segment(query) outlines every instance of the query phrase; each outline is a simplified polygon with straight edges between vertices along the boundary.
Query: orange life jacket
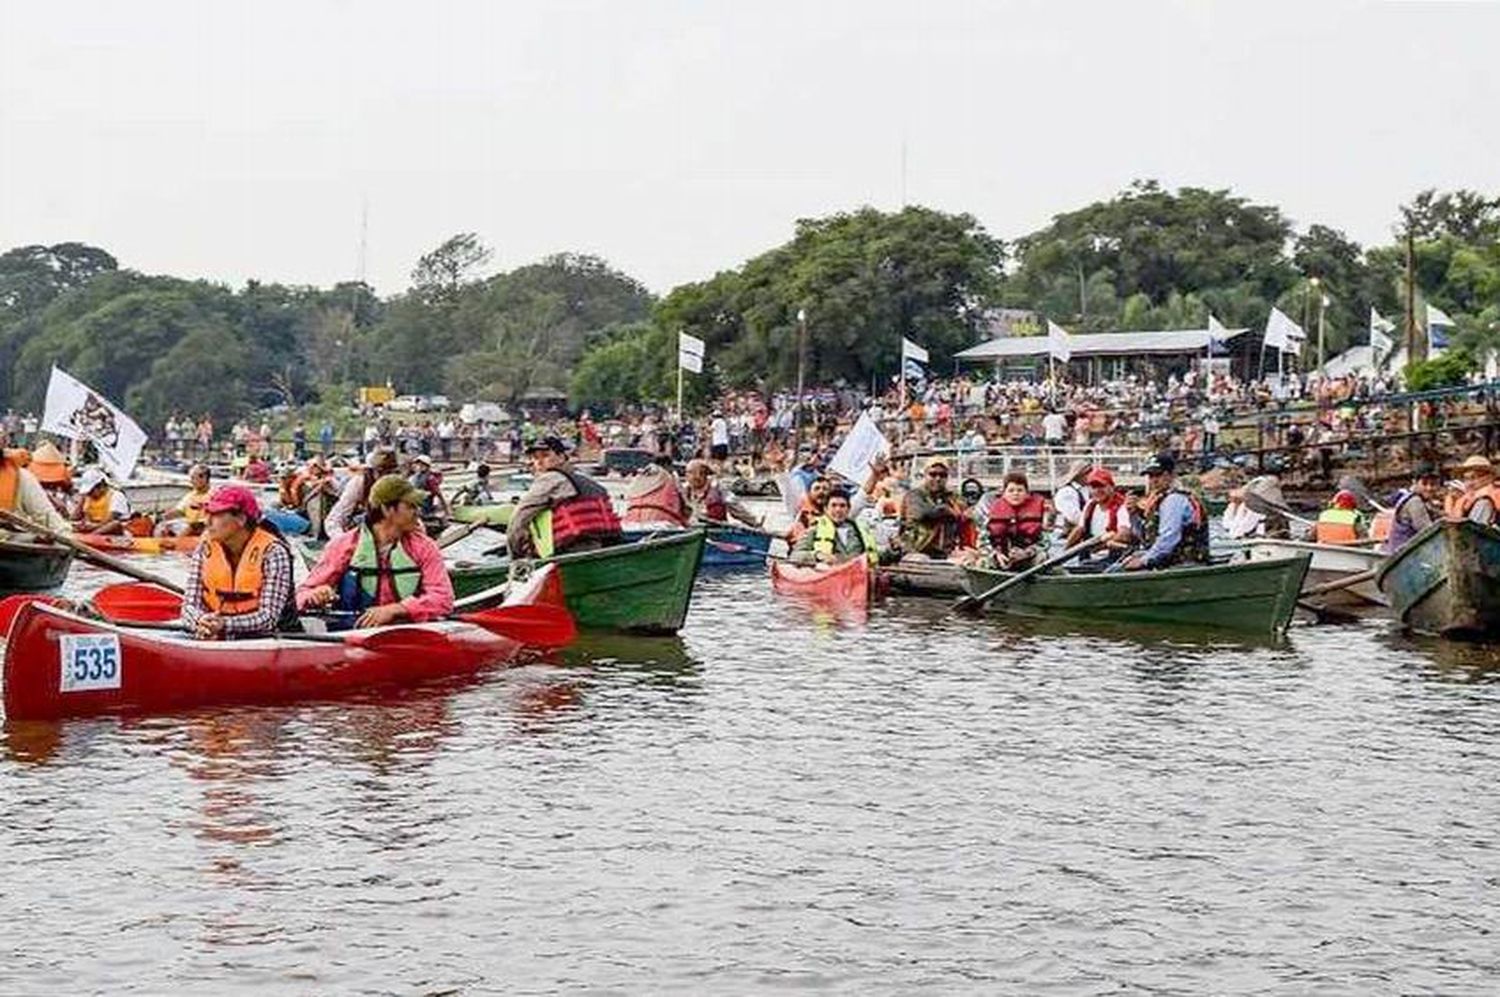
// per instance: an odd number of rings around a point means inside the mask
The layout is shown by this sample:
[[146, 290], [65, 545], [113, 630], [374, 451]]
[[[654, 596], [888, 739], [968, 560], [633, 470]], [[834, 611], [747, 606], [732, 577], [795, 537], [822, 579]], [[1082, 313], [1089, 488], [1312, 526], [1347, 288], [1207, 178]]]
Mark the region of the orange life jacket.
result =
[[1492, 483], [1474, 490], [1466, 492], [1458, 496], [1456, 518], [1467, 518], [1473, 507], [1482, 499], [1488, 499], [1496, 512], [1500, 512], [1500, 486]]
[[100, 525], [110, 522], [113, 518], [111, 512], [113, 493], [113, 488], [106, 488], [98, 498], [84, 496], [81, 506], [84, 522], [88, 525]]
[[238, 564], [232, 566], [222, 542], [205, 540], [201, 576], [202, 608], [209, 612], [225, 616], [242, 615], [255, 612], [260, 608], [264, 585], [263, 561], [266, 551], [281, 541], [266, 529], [256, 527], [241, 554]]
[[0, 510], [11, 511], [16, 510], [20, 478], [20, 466], [11, 458], [11, 454], [7, 452], [0, 459]]

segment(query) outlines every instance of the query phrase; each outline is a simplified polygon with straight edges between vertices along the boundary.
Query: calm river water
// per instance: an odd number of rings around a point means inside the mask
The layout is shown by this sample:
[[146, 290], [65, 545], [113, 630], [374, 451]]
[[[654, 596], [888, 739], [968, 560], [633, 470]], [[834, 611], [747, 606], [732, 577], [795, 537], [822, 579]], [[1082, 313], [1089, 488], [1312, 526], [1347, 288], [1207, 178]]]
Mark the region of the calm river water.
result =
[[1395, 637], [1384, 623], [1297, 629], [1285, 645], [1256, 647], [944, 618], [939, 602], [878, 605], [864, 625], [835, 626], [773, 596], [763, 574], [705, 579], [681, 639], [594, 642], [563, 659], [388, 700], [6, 728], [0, 746], [1, 993], [388, 993], [1212, 993], [1494, 994], [1500, 987], [1500, 857], [1495, 836], [1500, 810], [1500, 665], [1492, 654]]

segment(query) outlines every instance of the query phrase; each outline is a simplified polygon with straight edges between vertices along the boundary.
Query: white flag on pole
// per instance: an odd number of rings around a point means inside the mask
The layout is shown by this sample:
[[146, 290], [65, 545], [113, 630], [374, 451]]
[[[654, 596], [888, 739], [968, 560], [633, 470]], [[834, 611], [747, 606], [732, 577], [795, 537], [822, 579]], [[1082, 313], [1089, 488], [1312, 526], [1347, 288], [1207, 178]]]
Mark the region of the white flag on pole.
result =
[[115, 406], [84, 384], [58, 368], [53, 366], [47, 391], [42, 430], [65, 438], [82, 440], [92, 443], [98, 453], [101, 465], [118, 480], [128, 479], [148, 437], [141, 427]]
[[1429, 302], [1426, 306], [1426, 321], [1427, 325], [1429, 354], [1434, 355], [1441, 352], [1449, 345], [1453, 328], [1456, 324], [1448, 315]]
[[1227, 330], [1211, 312], [1208, 317], [1207, 328], [1209, 342], [1208, 347], [1210, 351], [1224, 348], [1227, 342]]
[[1299, 352], [1306, 338], [1304, 330], [1278, 309], [1273, 307], [1269, 316], [1264, 337], [1264, 347], [1280, 349], [1282, 352], [1293, 353]]
[[680, 331], [679, 336], [679, 366], [694, 373], [701, 373], [705, 351], [705, 342], [701, 339]]
[[902, 342], [902, 357], [903, 361], [910, 359], [926, 365], [929, 361], [929, 355], [926, 349], [903, 337]]
[[1049, 353], [1052, 359], [1066, 363], [1071, 359], [1072, 345], [1072, 337], [1066, 330], [1049, 319], [1047, 324], [1048, 330], [1048, 343]]
[[870, 414], [866, 411], [856, 423], [828, 465], [829, 470], [837, 473], [850, 482], [862, 483], [868, 475], [870, 462], [878, 455], [888, 453], [890, 448], [889, 443]]
[[1370, 308], [1369, 341], [1372, 348], [1372, 358], [1376, 365], [1394, 349], [1395, 343], [1390, 334], [1395, 328], [1394, 323], [1380, 316], [1374, 307]]

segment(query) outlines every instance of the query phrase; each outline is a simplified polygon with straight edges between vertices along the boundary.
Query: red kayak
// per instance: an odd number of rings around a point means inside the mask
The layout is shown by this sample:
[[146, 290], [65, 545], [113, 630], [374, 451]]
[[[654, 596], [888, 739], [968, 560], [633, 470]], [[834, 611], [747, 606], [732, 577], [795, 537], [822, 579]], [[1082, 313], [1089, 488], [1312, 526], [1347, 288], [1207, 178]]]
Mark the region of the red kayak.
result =
[[834, 609], [861, 609], [868, 605], [871, 573], [868, 561], [865, 557], [857, 557], [836, 565], [798, 566], [779, 561], [772, 561], [771, 572], [773, 587], [776, 591], [802, 597], [819, 605]]
[[[199, 641], [177, 630], [150, 629], [148, 625], [117, 625], [35, 599], [19, 607], [11, 624], [4, 654], [3, 688], [6, 717], [12, 720], [44, 720], [104, 714], [165, 712], [213, 705], [277, 703], [335, 697], [365, 690], [396, 687], [469, 674], [516, 660], [524, 651], [525, 630], [509, 629], [510, 637], [472, 622], [449, 620], [325, 634], [283, 635], [235, 641]], [[506, 600], [506, 606], [561, 605], [561, 593], [553, 570], [544, 568]]]

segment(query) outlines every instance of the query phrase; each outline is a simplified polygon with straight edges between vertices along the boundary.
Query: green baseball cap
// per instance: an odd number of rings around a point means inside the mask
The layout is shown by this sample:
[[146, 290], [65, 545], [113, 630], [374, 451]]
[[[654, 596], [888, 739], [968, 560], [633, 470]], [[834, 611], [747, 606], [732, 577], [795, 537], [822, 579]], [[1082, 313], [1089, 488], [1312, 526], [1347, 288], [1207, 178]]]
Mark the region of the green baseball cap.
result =
[[429, 493], [415, 487], [405, 478], [399, 475], [388, 475], [380, 478], [374, 483], [369, 494], [369, 502], [371, 506], [382, 507], [401, 502], [405, 502], [415, 507], [420, 507], [428, 500]]

